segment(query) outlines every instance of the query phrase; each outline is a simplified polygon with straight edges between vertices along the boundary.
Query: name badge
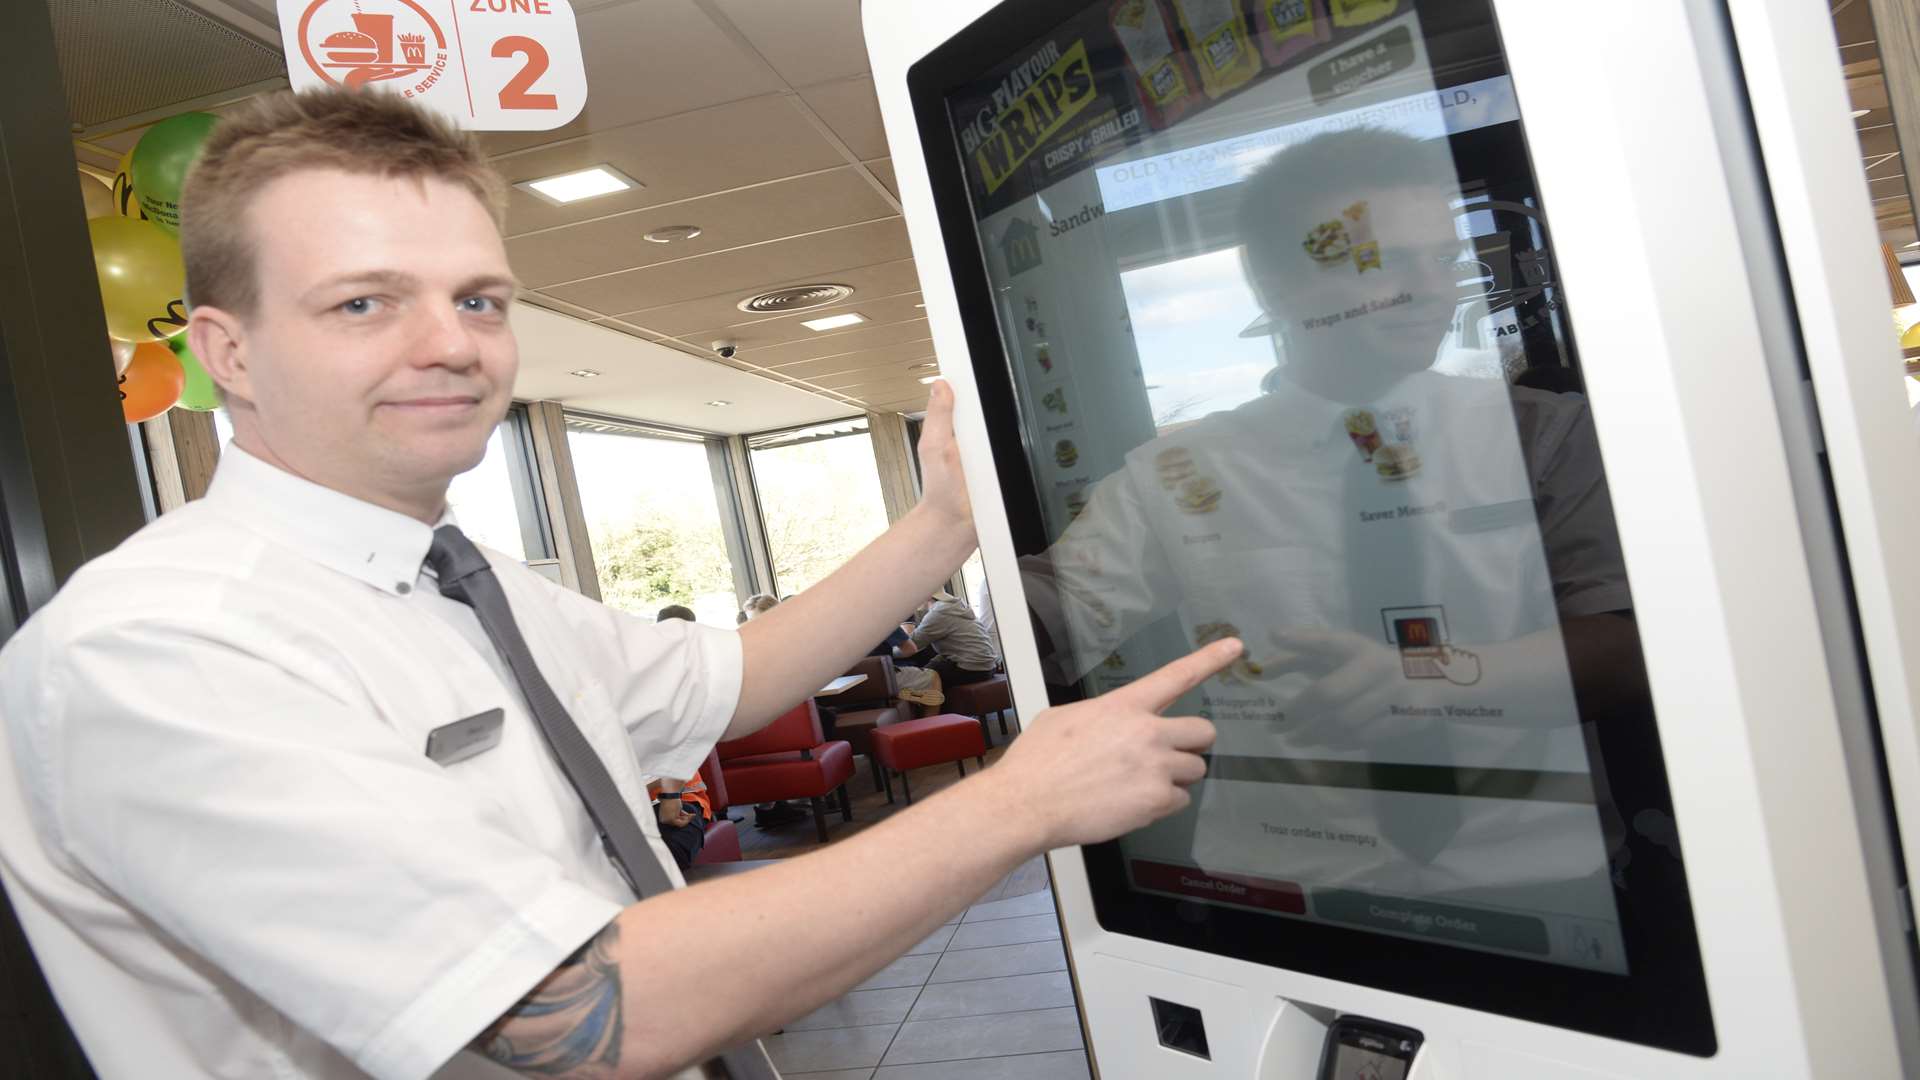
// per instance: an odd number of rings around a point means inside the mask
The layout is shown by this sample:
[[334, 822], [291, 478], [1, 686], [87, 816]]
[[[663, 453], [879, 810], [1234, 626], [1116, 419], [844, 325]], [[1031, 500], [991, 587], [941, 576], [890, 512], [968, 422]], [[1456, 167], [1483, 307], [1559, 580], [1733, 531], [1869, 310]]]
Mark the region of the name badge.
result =
[[444, 766], [467, 760], [499, 745], [504, 725], [504, 709], [494, 708], [434, 729], [428, 736], [425, 753], [431, 760]]

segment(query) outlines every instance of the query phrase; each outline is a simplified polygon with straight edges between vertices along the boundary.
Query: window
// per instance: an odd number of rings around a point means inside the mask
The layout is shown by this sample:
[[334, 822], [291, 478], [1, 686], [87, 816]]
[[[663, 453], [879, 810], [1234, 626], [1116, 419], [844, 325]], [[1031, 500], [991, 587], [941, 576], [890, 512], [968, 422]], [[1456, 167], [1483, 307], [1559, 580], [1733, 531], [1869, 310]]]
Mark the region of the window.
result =
[[223, 449], [233, 437], [233, 428], [226, 409], [224, 407], [213, 410], [212, 415], [219, 446]]
[[780, 596], [792, 596], [824, 578], [887, 528], [888, 524], [871, 438], [864, 417], [783, 432], [766, 433], [748, 438], [750, 462]]
[[739, 604], [704, 437], [571, 413], [567, 419], [568, 440], [603, 601], [611, 606], [649, 619], [669, 603], [690, 607], [702, 624], [731, 629]]
[[525, 561], [554, 557], [539, 505], [523, 406], [515, 406], [497, 427], [480, 464], [452, 479], [447, 496], [449, 507], [464, 532], [476, 542]]

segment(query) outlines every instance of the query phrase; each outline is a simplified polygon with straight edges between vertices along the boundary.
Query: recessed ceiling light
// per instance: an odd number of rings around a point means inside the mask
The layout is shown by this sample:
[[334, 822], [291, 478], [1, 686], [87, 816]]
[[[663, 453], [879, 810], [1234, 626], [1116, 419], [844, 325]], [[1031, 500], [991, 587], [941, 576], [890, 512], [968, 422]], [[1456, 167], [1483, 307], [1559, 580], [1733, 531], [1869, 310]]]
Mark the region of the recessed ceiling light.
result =
[[591, 168], [538, 179], [519, 182], [514, 185], [554, 205], [564, 205], [586, 199], [641, 187], [637, 182], [607, 165], [599, 165]]
[[918, 381], [923, 385], [935, 382], [940, 377], [937, 375], [922, 376]]
[[732, 405], [731, 401], [715, 399], [705, 403], [711, 407], [726, 407]]
[[1905, 245], [1903, 250], [1907, 249], [1920, 248], [1920, 241], [1916, 241], [1916, 242]]
[[811, 330], [819, 332], [856, 325], [865, 322], [866, 318], [862, 315], [857, 313], [846, 313], [802, 322], [802, 325]]
[[703, 230], [699, 226], [687, 225], [673, 225], [654, 230], [644, 234], [644, 239], [650, 242], [665, 244], [692, 239], [701, 235]]
[[1852, 110], [1851, 116], [1856, 119], [1866, 115], [1872, 111], [1870, 108], [1865, 108], [1861, 109]]
[[918, 371], [930, 371], [937, 370], [939, 366], [938, 362], [934, 360], [918, 362], [909, 365], [909, 370]]
[[589, 369], [579, 369], [568, 372], [570, 375], [582, 378], [591, 378], [599, 376], [601, 373], [595, 370]]
[[918, 309], [924, 309], [927, 305], [923, 302], [913, 305]]

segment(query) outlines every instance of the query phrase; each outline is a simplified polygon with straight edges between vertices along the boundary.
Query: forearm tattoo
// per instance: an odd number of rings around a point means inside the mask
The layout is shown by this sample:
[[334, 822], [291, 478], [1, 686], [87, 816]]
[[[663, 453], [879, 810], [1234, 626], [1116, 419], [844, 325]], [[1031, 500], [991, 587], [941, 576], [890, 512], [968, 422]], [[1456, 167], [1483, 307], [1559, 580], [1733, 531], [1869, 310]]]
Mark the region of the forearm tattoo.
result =
[[609, 923], [596, 937], [583, 946], [475, 1042], [485, 1056], [523, 1075], [591, 1080], [614, 1077], [619, 1062], [622, 1036], [622, 990], [617, 959], [618, 923]]

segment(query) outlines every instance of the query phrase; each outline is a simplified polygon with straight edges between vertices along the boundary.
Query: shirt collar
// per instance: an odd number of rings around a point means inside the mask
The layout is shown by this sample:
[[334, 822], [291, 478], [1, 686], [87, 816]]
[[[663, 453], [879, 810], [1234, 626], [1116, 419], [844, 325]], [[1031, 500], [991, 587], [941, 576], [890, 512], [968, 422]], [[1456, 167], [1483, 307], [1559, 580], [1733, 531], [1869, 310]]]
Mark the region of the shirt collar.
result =
[[[229, 441], [224, 448], [205, 500], [212, 508], [242, 523], [251, 530], [314, 561], [388, 593], [407, 596], [415, 586], [432, 541], [433, 527], [407, 516], [309, 481], [268, 463]], [[443, 513], [440, 524], [451, 523], [451, 513]]]

